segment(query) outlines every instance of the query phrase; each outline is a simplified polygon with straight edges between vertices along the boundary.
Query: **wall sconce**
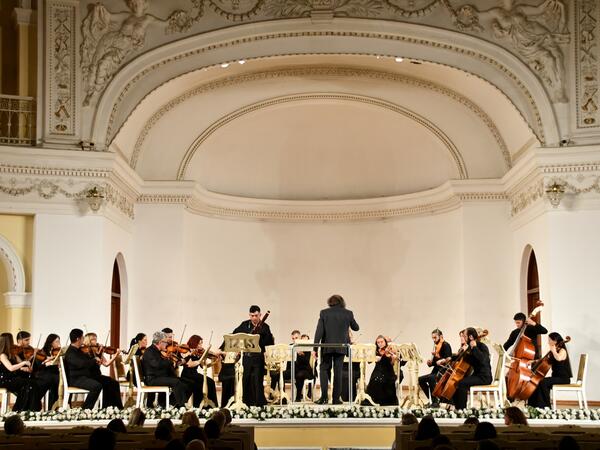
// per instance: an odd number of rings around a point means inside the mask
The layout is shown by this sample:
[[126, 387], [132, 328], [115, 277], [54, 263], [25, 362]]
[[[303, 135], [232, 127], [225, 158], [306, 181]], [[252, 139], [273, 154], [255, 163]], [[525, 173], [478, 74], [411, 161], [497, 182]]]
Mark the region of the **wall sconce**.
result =
[[555, 180], [552, 184], [548, 185], [545, 192], [551, 204], [554, 208], [558, 207], [565, 193], [565, 185]]
[[97, 185], [86, 191], [85, 198], [90, 208], [93, 212], [97, 212], [100, 208], [105, 198], [104, 194], [98, 189]]

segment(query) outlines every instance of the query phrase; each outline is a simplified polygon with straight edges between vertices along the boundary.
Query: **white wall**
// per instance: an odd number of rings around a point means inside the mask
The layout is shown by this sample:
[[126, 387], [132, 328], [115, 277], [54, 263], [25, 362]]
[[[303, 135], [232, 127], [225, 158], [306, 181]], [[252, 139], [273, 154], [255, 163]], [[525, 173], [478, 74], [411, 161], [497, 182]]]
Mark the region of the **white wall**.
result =
[[[206, 338], [214, 331], [213, 344], [220, 345], [222, 334], [231, 332], [247, 315], [249, 305], [256, 303], [265, 311], [270, 308], [272, 314], [269, 320], [277, 342], [287, 342], [292, 329], [297, 328], [313, 337], [319, 312], [331, 294], [338, 293], [344, 296], [361, 326], [360, 342], [372, 342], [379, 333], [398, 337], [397, 342], [416, 342], [423, 355], [427, 356], [431, 348], [430, 331], [436, 327], [442, 328], [453, 345], [458, 345], [458, 331], [468, 325], [481, 325], [493, 330], [493, 338], [509, 334], [514, 306], [510, 305], [511, 283], [508, 279], [510, 250], [506, 205], [500, 203], [489, 206], [471, 206], [467, 213], [459, 210], [445, 214], [376, 222], [311, 224], [273, 223], [214, 219], [191, 214], [176, 206], [138, 205], [136, 212], [135, 300], [131, 304], [130, 327], [132, 334], [138, 331], [149, 333], [167, 326], [173, 327], [177, 338], [187, 323], [186, 337], [195, 332]], [[471, 280], [469, 272], [474, 272], [476, 280]]]
[[130, 258], [131, 234], [109, 220], [99, 215], [74, 216], [70, 215], [36, 214], [34, 223], [33, 282], [32, 332], [35, 338], [41, 332], [43, 340], [47, 334], [53, 332], [59, 334], [65, 343], [71, 328], [81, 328], [85, 325], [88, 330], [97, 332], [103, 342], [110, 326], [110, 296], [113, 264], [118, 252], [122, 252], [127, 265]]

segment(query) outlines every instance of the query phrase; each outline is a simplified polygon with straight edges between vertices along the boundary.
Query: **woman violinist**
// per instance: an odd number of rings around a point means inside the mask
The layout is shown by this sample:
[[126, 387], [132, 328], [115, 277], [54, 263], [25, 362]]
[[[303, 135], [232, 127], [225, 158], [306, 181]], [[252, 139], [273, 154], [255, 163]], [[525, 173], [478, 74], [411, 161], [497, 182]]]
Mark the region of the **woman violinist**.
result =
[[5, 388], [10, 392], [16, 394], [17, 398], [12, 411], [25, 411], [23, 410], [38, 411], [41, 409], [39, 390], [37, 383], [34, 379], [28, 376], [19, 376], [20, 373], [31, 373], [31, 363], [27, 361], [16, 362], [16, 354], [20, 352], [20, 348], [14, 345], [13, 337], [11, 333], [2, 333], [0, 336], [0, 387]]
[[95, 359], [97, 364], [91, 367], [90, 372], [90, 377], [102, 384], [103, 399], [102, 400], [102, 407], [114, 406], [119, 409], [123, 408], [118, 381], [106, 376], [102, 375], [100, 365], [109, 367], [120, 353], [120, 349], [109, 349], [112, 356], [108, 360], [104, 356], [104, 352], [109, 348], [98, 345], [96, 333], [86, 333], [83, 340], [82, 350], [91, 358]]
[[[194, 387], [193, 406], [195, 408], [199, 407], [203, 397], [203, 391], [204, 375], [197, 370], [200, 365], [200, 361], [205, 351], [203, 347], [203, 339], [198, 335], [191, 335], [187, 342], [187, 346], [190, 350], [182, 355], [186, 360], [181, 373], [181, 379], [189, 383]], [[215, 383], [212, 378], [207, 377], [208, 397], [217, 407], [218, 403]], [[208, 357], [212, 359], [211, 354]]]
[[457, 410], [466, 408], [467, 402], [467, 398], [470, 387], [476, 385], [486, 385], [492, 382], [490, 355], [488, 347], [480, 341], [480, 338], [475, 328], [470, 327], [465, 330], [466, 342], [468, 346], [467, 349], [461, 352], [461, 357], [466, 358], [472, 368], [472, 374], [463, 378], [458, 382], [455, 394], [452, 399]]
[[541, 408], [550, 407], [551, 403], [550, 398], [550, 394], [552, 387], [556, 384], [569, 384], [572, 376], [572, 373], [569, 356], [566, 346], [566, 341], [559, 333], [553, 332], [548, 335], [548, 343], [550, 350], [544, 358], [548, 358], [551, 365], [552, 373], [550, 377], [543, 378], [539, 383], [537, 388], [528, 400], [528, 405]]
[[[399, 357], [388, 345], [388, 341], [383, 335], [379, 335], [376, 340], [377, 352], [376, 363], [367, 387], [367, 392], [375, 402], [382, 406], [389, 405], [397, 405], [398, 402], [395, 383], [397, 378], [394, 371], [394, 367]], [[402, 379], [402, 372], [400, 372], [400, 382]]]
[[130, 348], [129, 350], [130, 352], [132, 348], [135, 344], [136, 345], [138, 346], [133, 356], [136, 356], [141, 357], [147, 347], [148, 343], [147, 335], [143, 333], [139, 333], [131, 340], [130, 344]]
[[49, 394], [48, 403], [48, 408], [52, 407], [58, 398], [59, 377], [59, 373], [57, 361], [57, 356], [60, 352], [61, 348], [60, 336], [52, 333], [48, 335], [42, 348], [37, 355], [38, 362], [36, 366], [35, 376], [40, 389], [40, 396], [43, 397], [48, 390]]

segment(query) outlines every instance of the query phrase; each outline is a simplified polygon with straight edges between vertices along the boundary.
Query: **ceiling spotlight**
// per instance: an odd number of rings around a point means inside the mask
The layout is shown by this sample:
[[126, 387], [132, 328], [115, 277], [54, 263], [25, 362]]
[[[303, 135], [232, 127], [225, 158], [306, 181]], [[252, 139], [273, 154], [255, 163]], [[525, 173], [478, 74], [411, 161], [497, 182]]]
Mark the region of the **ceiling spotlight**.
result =
[[401, 57], [397, 57], [396, 56], [395, 61], [399, 63], [403, 61], [403, 58]]
[[223, 68], [227, 68], [229, 65], [229, 63], [222, 63], [221, 66]]
[[244, 65], [246, 61], [243, 59], [242, 59], [238, 61], [238, 63], [243, 65], [243, 63]]

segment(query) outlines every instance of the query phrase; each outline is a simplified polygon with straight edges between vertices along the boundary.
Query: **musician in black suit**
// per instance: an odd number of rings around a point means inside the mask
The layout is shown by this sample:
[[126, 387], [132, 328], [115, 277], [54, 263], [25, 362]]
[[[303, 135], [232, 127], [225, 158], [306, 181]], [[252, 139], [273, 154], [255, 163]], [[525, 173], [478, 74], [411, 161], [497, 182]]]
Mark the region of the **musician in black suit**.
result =
[[178, 378], [173, 363], [168, 359], [162, 357], [161, 350], [163, 353], [171, 342], [163, 331], [158, 331], [153, 334], [152, 341], [152, 345], [146, 349], [142, 357], [142, 368], [145, 384], [149, 386], [167, 386], [171, 387], [171, 391], [170, 402], [176, 407], [184, 406], [193, 391], [192, 386]]
[[71, 386], [85, 389], [89, 391], [83, 406], [84, 409], [92, 409], [96, 402], [102, 390], [103, 394], [103, 402], [102, 407], [114, 406], [120, 409], [124, 408], [123, 407], [120, 395], [120, 390], [119, 383], [115, 380], [107, 376], [101, 374], [100, 367], [101, 362], [100, 357], [96, 356], [93, 348], [89, 348], [88, 354], [84, 353], [81, 349], [83, 341], [83, 331], [80, 329], [73, 329], [70, 333], [70, 338], [71, 344], [67, 350], [64, 357], [65, 369], [67, 373], [67, 377]]
[[252, 334], [255, 330], [255, 334], [259, 334], [259, 344], [261, 351], [256, 353], [245, 353], [243, 361], [243, 402], [248, 405], [253, 406], [264, 406], [267, 402], [264, 393], [263, 381], [265, 373], [265, 361], [264, 357], [265, 347], [274, 344], [274, 338], [268, 325], [262, 319], [260, 307], [256, 305], [252, 305], [249, 309], [249, 319], [242, 322], [232, 333], [243, 333]]
[[491, 366], [489, 349], [485, 344], [481, 342], [477, 332], [474, 328], [470, 327], [465, 330], [468, 347], [464, 356], [471, 365], [473, 371], [471, 375], [465, 377], [458, 383], [456, 391], [452, 399], [457, 410], [466, 408], [468, 392], [471, 386], [480, 385], [489, 385], [492, 381]]
[[426, 396], [431, 399], [432, 407], [439, 407], [439, 399], [435, 398], [432, 394], [436, 384], [438, 376], [442, 371], [442, 366], [452, 358], [452, 350], [450, 344], [444, 340], [442, 331], [436, 328], [431, 334], [432, 340], [434, 344], [434, 349], [432, 352], [432, 358], [427, 361], [427, 365], [432, 368], [431, 373], [418, 377], [419, 384]]
[[538, 346], [538, 335], [548, 334], [548, 330], [540, 324], [537, 324], [532, 318], [528, 318], [524, 313], [520, 312], [515, 314], [513, 318], [516, 328], [510, 334], [503, 346], [504, 350], [508, 350], [515, 342], [526, 322], [527, 326], [524, 332], [524, 335], [530, 338], [535, 349], [535, 359], [539, 359], [541, 356], [540, 350]]
[[[360, 327], [355, 320], [352, 311], [345, 308], [345, 300], [339, 295], [333, 295], [327, 300], [328, 308], [321, 310], [315, 335], [314, 343], [333, 344], [350, 344], [349, 330], [358, 331]], [[342, 404], [340, 397], [342, 390], [342, 368], [344, 356], [347, 356], [347, 350], [342, 347], [323, 347], [321, 351], [320, 379], [321, 389], [321, 398], [315, 402], [321, 404], [327, 403], [329, 376], [332, 365], [334, 372], [333, 404]], [[314, 355], [316, 359], [317, 347], [314, 347]]]

